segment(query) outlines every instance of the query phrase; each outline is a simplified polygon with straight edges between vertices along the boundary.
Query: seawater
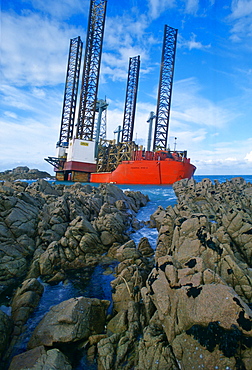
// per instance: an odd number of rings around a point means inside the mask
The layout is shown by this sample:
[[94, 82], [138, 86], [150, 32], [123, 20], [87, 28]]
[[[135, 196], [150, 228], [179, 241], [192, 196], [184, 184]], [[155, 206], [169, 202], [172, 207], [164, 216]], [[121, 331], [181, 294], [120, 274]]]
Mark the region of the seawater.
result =
[[[56, 285], [51, 285], [43, 283], [44, 287], [44, 292], [37, 308], [27, 323], [27, 329], [23, 334], [14, 349], [13, 356], [26, 350], [28, 342], [34, 329], [42, 318], [49, 310], [53, 306], [73, 297], [84, 296], [91, 298], [95, 298], [112, 300], [112, 296], [110, 283], [114, 278], [113, 273], [109, 274], [107, 273], [108, 267], [113, 271], [114, 265], [109, 266], [103, 265], [98, 265], [94, 270], [89, 282], [86, 286], [82, 287], [77, 285], [70, 281], [63, 283], [62, 282]], [[145, 207], [140, 209], [136, 216], [139, 221], [148, 221], [150, 217], [160, 205], [165, 209], [167, 206], [176, 204], [176, 196], [171, 186], [165, 185], [160, 186], [152, 185], [117, 185], [124, 191], [128, 190], [135, 191], [139, 191], [148, 196], [150, 200]], [[142, 237], [147, 237], [153, 249], [155, 249], [158, 232], [154, 229], [145, 226], [134, 232], [130, 235], [137, 245]], [[217, 180], [222, 183], [234, 177], [239, 177], [239, 175], [235, 176], [205, 175], [207, 176], [194, 176], [194, 179], [198, 182], [207, 177], [212, 181]], [[84, 356], [75, 370], [87, 369], [92, 370], [98, 369], [96, 365], [87, 363]], [[240, 175], [248, 182], [252, 182], [252, 176], [248, 175], [244, 176]], [[66, 182], [60, 184], [70, 185], [72, 183]], [[99, 184], [90, 184], [93, 186], [99, 186]]]

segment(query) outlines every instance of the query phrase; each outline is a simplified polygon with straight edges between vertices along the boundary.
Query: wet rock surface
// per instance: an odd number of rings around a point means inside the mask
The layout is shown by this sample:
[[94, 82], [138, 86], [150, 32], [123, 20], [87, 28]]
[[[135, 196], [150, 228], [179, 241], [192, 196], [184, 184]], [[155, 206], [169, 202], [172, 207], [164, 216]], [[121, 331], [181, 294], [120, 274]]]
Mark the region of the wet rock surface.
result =
[[113, 310], [106, 312], [109, 302], [101, 299], [77, 297], [66, 300], [52, 307], [35, 329], [30, 339], [27, 351], [12, 358], [10, 369], [41, 369], [42, 364], [53, 369], [75, 369], [77, 365], [76, 358], [85, 353], [87, 363], [82, 367], [103, 370], [134, 369], [138, 370], [195, 369], [202, 368], [209, 369], [250, 370], [252, 354], [252, 216], [252, 186], [241, 178], [235, 178], [224, 183], [212, 182], [207, 178], [198, 183], [193, 180], [181, 180], [173, 185], [178, 201], [175, 206], [164, 209], [161, 204], [146, 224], [159, 230], [156, 252], [152, 249], [147, 238], [143, 237], [137, 245], [129, 236], [129, 230], [142, 227], [136, 218], [136, 212], [147, 203], [148, 198], [138, 192], [122, 191], [113, 185], [102, 185], [98, 188], [76, 184], [70, 187], [52, 186], [43, 180], [30, 185], [23, 185], [19, 183], [5, 183], [1, 185], [1, 223], [0, 230], [1, 252], [5, 262], [0, 265], [0, 278], [2, 294], [10, 294], [10, 288], [14, 288], [11, 301], [12, 319], [4, 314], [0, 317], [1, 333], [5, 334], [0, 349], [8, 348], [23, 329], [24, 325], [40, 298], [43, 288], [37, 277], [50, 284], [66, 280], [75, 271], [89, 279], [92, 268], [100, 262], [109, 265], [110, 261], [117, 261], [111, 286], [112, 290]]
[[82, 297], [76, 297], [62, 302], [59, 304], [51, 308], [38, 325], [34, 331], [27, 347], [30, 349], [43, 345], [49, 347], [64, 343], [71, 343], [86, 339], [91, 335], [102, 333], [104, 329], [106, 317], [106, 312], [110, 302], [93, 298], [93, 299]]
[[206, 368], [231, 369], [251, 369], [252, 347], [252, 313], [251, 309], [252, 295], [252, 262], [251, 258], [252, 234], [251, 235], [252, 205], [251, 200], [252, 186], [241, 178], [235, 178], [225, 183], [213, 183], [207, 178], [198, 183], [193, 180], [183, 180], [175, 183], [173, 187], [179, 202], [174, 207], [160, 208], [150, 217], [158, 228], [159, 232], [155, 257], [156, 264], [147, 281], [147, 290], [157, 310], [159, 318], [180, 368], [185, 369], [202, 367]]
[[252, 300], [251, 247], [252, 237], [251, 230], [252, 208], [251, 199], [252, 187], [239, 177], [222, 184], [205, 179], [198, 183], [193, 180], [183, 180], [173, 185], [178, 199], [177, 205], [164, 209], [161, 205], [151, 217], [150, 225], [158, 227], [159, 232], [155, 256], [148, 256], [148, 262], [143, 259], [141, 247], [146, 242], [144, 240], [136, 247], [131, 241], [113, 250], [120, 263], [116, 269], [117, 277], [112, 283], [114, 308], [115, 315], [107, 325], [107, 332], [109, 336], [98, 343], [98, 370], [119, 369], [196, 369], [200, 368], [213, 369], [252, 369], [251, 361], [252, 355], [252, 317], [251, 304]]
[[4, 356], [5, 352], [7, 349], [10, 342], [12, 330], [13, 330], [13, 323], [11, 319], [7, 314], [0, 310], [0, 358], [2, 358]]
[[9, 370], [25, 370], [29, 369], [36, 370], [46, 369], [55, 370], [59, 369], [64, 370], [72, 370], [72, 367], [69, 362], [66, 356], [58, 349], [51, 349], [46, 351], [45, 347], [40, 346], [21, 354], [14, 357], [10, 365]]
[[[43, 292], [43, 286], [38, 279], [44, 283], [56, 284], [67, 279], [76, 273], [82, 276], [82, 280], [89, 279], [93, 269], [103, 257], [114, 243], [124, 243], [128, 241], [131, 227], [136, 221], [136, 212], [148, 202], [148, 197], [140, 193], [129, 192], [127, 196], [114, 185], [102, 185], [98, 187], [76, 183], [71, 186], [55, 185], [41, 179], [30, 184], [19, 181], [7, 181], [0, 183], [0, 294], [1, 304], [7, 304], [11, 309], [11, 319], [1, 311], [1, 327], [2, 335], [1, 352], [3, 364], [7, 363], [17, 339], [25, 329], [26, 322], [36, 308]], [[74, 342], [83, 339], [79, 331], [69, 342]], [[90, 327], [87, 335], [94, 334]], [[102, 334], [102, 328], [96, 334]], [[54, 346], [54, 338], [50, 345]], [[102, 317], [101, 313], [97, 314]]]

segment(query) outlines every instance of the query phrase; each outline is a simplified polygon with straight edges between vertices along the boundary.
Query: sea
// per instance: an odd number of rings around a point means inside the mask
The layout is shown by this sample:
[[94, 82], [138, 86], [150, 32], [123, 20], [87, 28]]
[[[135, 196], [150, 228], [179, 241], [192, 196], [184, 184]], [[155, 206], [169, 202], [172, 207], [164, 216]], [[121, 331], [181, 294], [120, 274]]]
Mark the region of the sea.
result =
[[[104, 263], [97, 266], [90, 277], [89, 283], [85, 285], [78, 284], [74, 281], [61, 282], [56, 285], [49, 285], [40, 280], [44, 287], [44, 292], [39, 304], [33, 315], [28, 319], [26, 331], [21, 336], [13, 351], [13, 356], [25, 351], [29, 340], [34, 329], [45, 314], [49, 311], [50, 307], [70, 298], [80, 296], [84, 296], [92, 298], [106, 299], [112, 301], [112, 296], [110, 283], [115, 278], [114, 273], [115, 262], [109, 265]], [[148, 221], [152, 213], [154, 213], [158, 206], [165, 208], [170, 205], [175, 205], [177, 200], [174, 192], [172, 186], [164, 185], [160, 186], [152, 185], [117, 185], [124, 191], [129, 190], [142, 192], [143, 194], [148, 195], [150, 200], [145, 207], [140, 209], [136, 216], [139, 221]], [[137, 244], [142, 237], [147, 237], [153, 249], [155, 250], [157, 237], [158, 234], [156, 229], [145, 226], [140, 229], [134, 231], [129, 235]], [[194, 179], [198, 182], [205, 178], [209, 178], [213, 183], [215, 179], [221, 183], [236, 177], [243, 177], [246, 182], [252, 183], [252, 175], [239, 175], [235, 176], [219, 175], [205, 176], [194, 176]], [[88, 362], [84, 354], [73, 369], [76, 370], [97, 370], [97, 364]], [[0, 306], [0, 309], [10, 314], [10, 309], [6, 306]], [[66, 182], [59, 182], [70, 186], [71, 183]], [[92, 186], [99, 186], [99, 184], [92, 184]], [[112, 302], [110, 309], [112, 311]]]

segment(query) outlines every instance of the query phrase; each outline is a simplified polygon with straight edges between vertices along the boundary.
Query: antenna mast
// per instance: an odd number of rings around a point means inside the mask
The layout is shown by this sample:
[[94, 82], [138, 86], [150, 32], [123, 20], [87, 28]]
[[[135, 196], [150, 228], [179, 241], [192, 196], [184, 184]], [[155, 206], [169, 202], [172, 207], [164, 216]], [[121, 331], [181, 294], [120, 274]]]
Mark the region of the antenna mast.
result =
[[160, 150], [158, 149], [166, 150], [167, 146], [169, 123], [172, 89], [174, 70], [175, 58], [177, 35], [178, 30], [171, 27], [165, 25], [164, 31], [164, 35], [162, 55], [160, 72], [160, 76], [157, 107], [154, 138], [153, 145], [153, 150]]

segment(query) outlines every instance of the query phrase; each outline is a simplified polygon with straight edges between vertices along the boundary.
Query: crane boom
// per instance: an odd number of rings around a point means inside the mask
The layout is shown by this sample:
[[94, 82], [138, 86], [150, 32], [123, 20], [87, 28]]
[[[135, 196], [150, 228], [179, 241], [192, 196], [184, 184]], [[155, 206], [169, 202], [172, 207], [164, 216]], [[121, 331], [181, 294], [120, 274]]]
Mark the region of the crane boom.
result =
[[73, 135], [74, 124], [76, 108], [78, 88], [80, 71], [83, 42], [81, 40], [80, 36], [77, 37], [72, 39], [71, 38], [70, 42], [68, 62], [64, 95], [62, 114], [59, 139], [57, 146], [68, 145], [70, 139], [72, 139]]
[[90, 5], [88, 28], [87, 34], [85, 55], [81, 88], [79, 112], [77, 124], [76, 137], [79, 139], [92, 140], [94, 133], [94, 126], [96, 105], [99, 79], [100, 67], [105, 20], [107, 0], [91, 0]]
[[165, 26], [164, 31], [164, 35], [162, 55], [160, 73], [160, 78], [159, 85], [157, 106], [155, 128], [153, 144], [153, 150], [166, 150], [167, 148], [168, 135], [170, 112], [171, 102], [172, 89], [174, 70], [176, 48], [177, 34], [178, 30], [166, 25]]
[[128, 78], [127, 83], [126, 96], [124, 114], [122, 134], [122, 142], [127, 142], [132, 141], [133, 137], [134, 122], [135, 116], [136, 105], [138, 85], [140, 66], [140, 55], [133, 57], [132, 56], [129, 60]]

